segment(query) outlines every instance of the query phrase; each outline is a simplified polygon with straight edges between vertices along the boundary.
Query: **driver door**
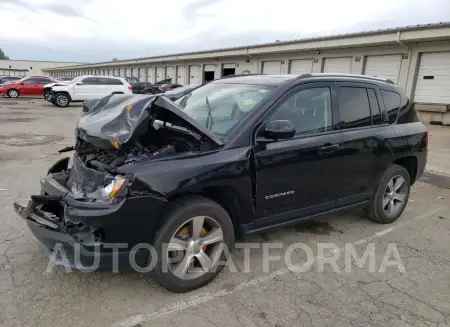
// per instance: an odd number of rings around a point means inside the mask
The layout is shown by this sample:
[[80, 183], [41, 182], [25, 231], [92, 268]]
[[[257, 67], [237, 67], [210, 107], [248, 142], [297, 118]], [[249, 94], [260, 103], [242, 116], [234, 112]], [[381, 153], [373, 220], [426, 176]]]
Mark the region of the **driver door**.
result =
[[82, 80], [77, 82], [74, 87], [74, 91], [75, 97], [78, 100], [89, 100], [101, 97], [96, 97], [97, 89], [96, 91], [97, 83], [97, 78], [95, 77], [87, 77]]
[[285, 140], [269, 140], [264, 138], [264, 125], [256, 132], [254, 152], [256, 171], [256, 211], [259, 219], [257, 223], [262, 225], [279, 223], [296, 218], [333, 209], [340, 184], [340, 173], [343, 154], [341, 150], [343, 139], [341, 132], [335, 129], [337, 108], [333, 97], [333, 85], [326, 83], [314, 83], [294, 88], [284, 96], [280, 100], [263, 118], [264, 123], [274, 120], [290, 120], [296, 128], [296, 133], [293, 138]]

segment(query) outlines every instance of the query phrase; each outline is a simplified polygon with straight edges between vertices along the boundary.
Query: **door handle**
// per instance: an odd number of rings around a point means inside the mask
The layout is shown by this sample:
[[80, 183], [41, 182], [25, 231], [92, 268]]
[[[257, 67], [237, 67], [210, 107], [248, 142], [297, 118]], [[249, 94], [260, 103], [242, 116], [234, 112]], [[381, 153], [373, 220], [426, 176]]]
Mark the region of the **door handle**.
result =
[[340, 147], [339, 144], [327, 144], [320, 148], [319, 147], [319, 152], [322, 153], [332, 153], [338, 151]]

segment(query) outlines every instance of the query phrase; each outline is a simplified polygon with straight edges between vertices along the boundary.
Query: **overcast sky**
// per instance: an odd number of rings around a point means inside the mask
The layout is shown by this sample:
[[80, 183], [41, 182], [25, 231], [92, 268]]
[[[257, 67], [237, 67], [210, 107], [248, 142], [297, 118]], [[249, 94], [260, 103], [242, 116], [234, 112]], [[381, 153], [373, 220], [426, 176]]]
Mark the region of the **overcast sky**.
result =
[[98, 62], [115, 58], [122, 59], [251, 44], [359, 31], [416, 24], [431, 23], [450, 20], [450, 0], [241, 0], [36, 0], [0, 0], [0, 46], [8, 56], [14, 59]]

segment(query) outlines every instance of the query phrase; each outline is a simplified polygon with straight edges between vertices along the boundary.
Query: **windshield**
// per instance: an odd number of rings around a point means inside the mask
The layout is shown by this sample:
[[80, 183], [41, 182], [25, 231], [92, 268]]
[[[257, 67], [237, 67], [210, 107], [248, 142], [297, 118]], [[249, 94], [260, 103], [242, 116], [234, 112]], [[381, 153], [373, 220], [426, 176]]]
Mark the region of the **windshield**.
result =
[[196, 85], [191, 84], [189, 85], [178, 87], [174, 89], [167, 91], [166, 94], [177, 94], [181, 92], [188, 90], [192, 89], [198, 86]]
[[226, 135], [230, 129], [246, 115], [268, 94], [272, 87], [256, 85], [238, 84], [229, 84], [211, 83], [196, 89], [186, 95], [175, 102], [187, 114], [205, 126], [214, 133], [220, 135]]

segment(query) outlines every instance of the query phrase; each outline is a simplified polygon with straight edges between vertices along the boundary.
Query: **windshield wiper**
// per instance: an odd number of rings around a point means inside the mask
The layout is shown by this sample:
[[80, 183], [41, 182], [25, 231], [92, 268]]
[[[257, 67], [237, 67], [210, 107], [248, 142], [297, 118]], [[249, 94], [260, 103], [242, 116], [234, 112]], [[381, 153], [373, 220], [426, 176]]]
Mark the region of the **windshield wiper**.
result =
[[208, 108], [208, 114], [205, 127], [206, 127], [210, 130], [211, 130], [213, 123], [213, 119], [211, 111], [212, 111], [209, 101], [208, 97], [206, 95], [205, 100], [206, 104]]

